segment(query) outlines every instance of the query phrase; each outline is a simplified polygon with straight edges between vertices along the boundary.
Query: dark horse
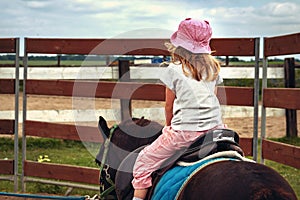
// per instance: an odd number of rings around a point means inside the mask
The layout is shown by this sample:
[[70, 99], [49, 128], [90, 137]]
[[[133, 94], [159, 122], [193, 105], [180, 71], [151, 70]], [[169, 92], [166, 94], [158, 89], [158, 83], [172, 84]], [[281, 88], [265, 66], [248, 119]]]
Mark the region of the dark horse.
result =
[[[264, 165], [252, 162], [247, 162], [223, 161], [221, 162], [213, 163], [199, 171], [192, 177], [184, 187], [179, 195], [178, 199], [194, 200], [198, 199], [211, 200], [227, 199], [234, 200], [259, 200], [263, 199], [274, 200], [296, 200], [297, 198], [294, 191], [285, 179], [272, 169]], [[119, 183], [125, 181], [126, 187], [132, 187], [129, 180], [121, 180], [118, 176], [119, 172], [118, 169], [120, 165], [124, 164], [123, 160], [132, 152], [142, 146], [150, 143], [156, 139], [161, 133], [163, 127], [158, 123], [143, 118], [139, 119], [134, 118], [123, 122], [116, 126], [109, 128], [104, 118], [100, 117], [99, 122], [99, 129], [107, 143], [102, 145], [95, 161], [100, 165], [100, 192], [109, 193], [115, 198], [124, 199], [132, 199], [132, 193], [126, 197], [121, 197], [118, 195], [118, 186], [125, 183]], [[130, 169], [134, 163], [129, 163]], [[116, 184], [116, 188], [112, 187]]]

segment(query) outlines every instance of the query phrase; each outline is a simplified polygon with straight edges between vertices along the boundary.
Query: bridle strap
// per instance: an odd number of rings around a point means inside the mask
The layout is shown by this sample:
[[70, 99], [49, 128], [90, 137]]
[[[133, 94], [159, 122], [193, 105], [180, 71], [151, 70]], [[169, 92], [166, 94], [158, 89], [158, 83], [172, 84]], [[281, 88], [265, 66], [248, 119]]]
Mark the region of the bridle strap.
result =
[[[102, 172], [103, 172], [105, 165], [106, 160], [107, 158], [109, 147], [110, 142], [113, 135], [113, 133], [118, 126], [118, 125], [115, 124], [113, 127], [114, 128], [111, 128], [109, 136], [105, 141], [103, 145], [104, 145], [103, 157], [102, 158], [100, 165], [99, 172], [100, 170], [99, 177], [100, 175], [99, 180], [100, 180]], [[111, 186], [107, 189], [102, 192], [101, 190], [100, 193], [100, 199], [102, 199], [109, 195], [115, 188], [115, 184], [114, 183], [111, 179], [109, 175], [108, 177], [106, 173], [106, 180]], [[106, 170], [105, 170], [107, 174], [108, 167]]]

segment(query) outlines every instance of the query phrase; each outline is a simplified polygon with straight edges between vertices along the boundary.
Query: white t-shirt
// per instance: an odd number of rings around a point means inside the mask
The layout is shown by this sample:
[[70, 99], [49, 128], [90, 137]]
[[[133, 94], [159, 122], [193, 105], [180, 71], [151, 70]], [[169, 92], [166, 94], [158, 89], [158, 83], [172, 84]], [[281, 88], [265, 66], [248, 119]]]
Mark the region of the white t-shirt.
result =
[[198, 81], [190, 77], [185, 76], [182, 70], [182, 66], [171, 63], [166, 69], [162, 75], [160, 79], [166, 86], [173, 91], [176, 96], [174, 101], [173, 108], [173, 117], [171, 123], [171, 125], [174, 130], [197, 131], [203, 131], [208, 130], [222, 124], [221, 114], [221, 110], [219, 102], [214, 92], [216, 85], [222, 83], [223, 79], [219, 76], [216, 81], [206, 81], [204, 80]]

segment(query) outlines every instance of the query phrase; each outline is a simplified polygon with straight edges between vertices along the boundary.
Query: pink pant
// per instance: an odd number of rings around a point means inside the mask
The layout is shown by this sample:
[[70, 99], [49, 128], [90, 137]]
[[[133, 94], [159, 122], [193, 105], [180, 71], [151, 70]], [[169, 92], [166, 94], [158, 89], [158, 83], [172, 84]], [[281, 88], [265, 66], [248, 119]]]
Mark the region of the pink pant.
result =
[[[200, 132], [188, 131], [176, 131], [171, 128], [171, 126], [165, 126], [162, 132], [162, 135], [157, 138], [152, 144], [144, 148], [139, 154], [135, 163], [133, 171], [133, 176], [134, 178], [132, 182], [134, 189], [142, 189], [149, 188], [152, 184], [151, 173], [164, 166], [162, 166], [166, 160], [175, 155], [174, 159], [179, 157], [183, 151], [187, 148], [200, 136], [204, 135], [207, 131]], [[225, 128], [224, 124], [219, 126], [213, 129], [220, 128]]]

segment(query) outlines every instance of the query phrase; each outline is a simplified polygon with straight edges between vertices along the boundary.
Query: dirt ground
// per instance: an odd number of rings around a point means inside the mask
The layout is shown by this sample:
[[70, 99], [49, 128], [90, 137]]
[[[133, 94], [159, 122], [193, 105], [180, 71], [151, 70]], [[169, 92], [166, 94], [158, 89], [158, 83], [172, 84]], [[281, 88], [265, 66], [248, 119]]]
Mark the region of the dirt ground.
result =
[[[41, 96], [35, 95], [31, 95], [27, 97], [27, 108], [30, 110], [62, 110], [66, 109], [68, 110], [72, 109], [72, 98], [70, 97]], [[243, 118], [224, 118], [224, 123], [228, 124], [228, 127], [238, 132], [241, 137], [252, 137], [253, 133], [253, 118], [249, 117], [245, 117]], [[284, 115], [280, 117], [267, 117], [266, 130], [266, 136], [276, 138], [285, 136], [285, 129], [286, 124]], [[14, 95], [0, 95], [0, 111], [14, 110]], [[132, 101], [132, 108], [164, 107], [164, 102], [146, 101]], [[90, 101], [96, 109], [105, 109], [111, 108], [111, 101], [108, 99], [98, 99]], [[91, 108], [92, 105], [84, 104], [80, 106], [81, 109], [85, 109]], [[298, 118], [297, 125], [299, 131], [300, 125], [300, 111], [297, 112]], [[20, 94], [19, 109], [22, 110], [22, 94]], [[259, 135], [260, 133], [260, 118], [259, 120], [258, 126], [259, 128]]]

